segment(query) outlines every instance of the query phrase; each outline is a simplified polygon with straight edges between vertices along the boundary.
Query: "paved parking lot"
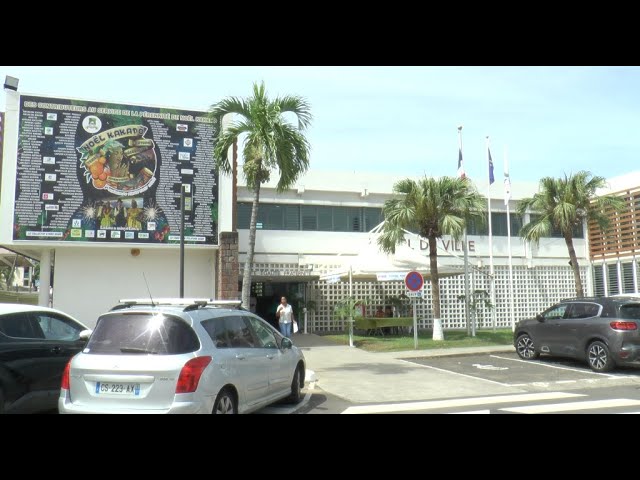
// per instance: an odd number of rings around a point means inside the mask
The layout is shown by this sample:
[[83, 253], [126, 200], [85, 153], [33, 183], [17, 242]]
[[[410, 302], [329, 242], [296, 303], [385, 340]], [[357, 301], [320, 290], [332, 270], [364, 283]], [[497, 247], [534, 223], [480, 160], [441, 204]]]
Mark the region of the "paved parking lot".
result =
[[618, 369], [608, 373], [598, 373], [591, 371], [589, 367], [582, 363], [568, 360], [543, 356], [539, 360], [531, 361], [523, 361], [514, 353], [502, 353], [432, 358], [405, 359], [405, 361], [421, 365], [427, 368], [473, 378], [482, 379], [488, 382], [504, 386], [519, 387], [528, 390], [547, 389], [552, 388], [557, 389], [601, 387], [634, 383], [640, 383], [640, 369]]

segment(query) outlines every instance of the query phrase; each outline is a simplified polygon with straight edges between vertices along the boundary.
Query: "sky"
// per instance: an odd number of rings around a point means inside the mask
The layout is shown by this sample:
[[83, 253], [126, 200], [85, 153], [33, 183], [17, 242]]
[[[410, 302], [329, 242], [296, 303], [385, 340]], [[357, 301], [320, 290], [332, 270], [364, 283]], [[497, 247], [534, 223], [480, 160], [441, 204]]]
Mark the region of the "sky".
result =
[[[250, 96], [253, 82], [264, 81], [270, 95], [301, 95], [309, 101], [314, 119], [306, 134], [312, 146], [311, 169], [385, 173], [404, 176], [456, 176], [459, 140], [457, 127], [461, 125], [465, 172], [471, 179], [487, 181], [488, 171], [486, 139], [489, 135], [496, 180], [501, 180], [506, 150], [512, 181], [536, 181], [545, 176], [558, 177], [584, 170], [609, 179], [637, 169], [640, 145], [640, 67], [477, 67], [329, 67], [282, 67], [94, 66], [73, 67], [0, 66], [0, 80], [9, 75], [20, 79], [19, 92], [37, 95], [205, 110], [225, 96]], [[0, 102], [0, 110], [4, 110], [4, 90]]]

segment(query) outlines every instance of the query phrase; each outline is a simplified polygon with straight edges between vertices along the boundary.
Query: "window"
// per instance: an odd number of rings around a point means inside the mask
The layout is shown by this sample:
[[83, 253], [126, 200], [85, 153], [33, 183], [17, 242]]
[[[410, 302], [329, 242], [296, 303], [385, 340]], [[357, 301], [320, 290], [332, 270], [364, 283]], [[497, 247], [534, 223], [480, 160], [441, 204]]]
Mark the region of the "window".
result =
[[595, 296], [604, 296], [605, 292], [604, 286], [604, 282], [603, 265], [594, 265], [592, 271], [593, 275], [594, 291]]
[[367, 232], [371, 230], [378, 225], [383, 221], [382, 209], [374, 208], [363, 208], [364, 218], [364, 228]]
[[225, 325], [224, 319], [220, 318], [216, 318], [200, 322], [201, 324], [208, 334], [213, 342], [216, 348], [229, 348], [229, 341], [227, 331]]
[[255, 345], [255, 341], [252, 334], [246, 319], [240, 316], [229, 316], [224, 319], [225, 327], [228, 337], [230, 346], [233, 348], [253, 348]]
[[9, 337], [27, 339], [44, 339], [45, 337], [43, 332], [35, 318], [30, 313], [24, 312], [26, 313], [18, 313], [7, 315], [0, 317], [0, 332]]
[[194, 352], [200, 348], [200, 343], [196, 334], [190, 326], [182, 319], [157, 313], [123, 313], [119, 314], [111, 314], [100, 317], [94, 331], [87, 344], [87, 353], [96, 354], [148, 354], [171, 355]]
[[301, 218], [302, 230], [309, 231], [318, 231], [318, 216], [317, 207], [313, 206], [301, 206]]
[[[356, 207], [343, 207], [300, 205], [277, 204], [261, 203], [258, 208], [257, 229], [317, 231], [358, 232], [368, 232], [383, 221], [382, 208]], [[239, 202], [237, 212], [238, 229], [248, 229], [250, 224], [251, 204], [246, 202]]]
[[[492, 236], [508, 236], [507, 221], [507, 216], [506, 212], [492, 212], [491, 216], [492, 222]], [[511, 236], [514, 237], [518, 236], [522, 225], [522, 220], [520, 216], [511, 212], [509, 216], [510, 224]]]
[[570, 308], [566, 318], [573, 319], [579, 319], [590, 318], [594, 317], [598, 315], [600, 311], [600, 306], [596, 304], [590, 303], [574, 303], [570, 305]]
[[258, 347], [263, 348], [275, 349], [278, 348], [276, 338], [271, 329], [260, 320], [254, 317], [247, 317], [255, 333], [258, 340]]
[[611, 264], [607, 264], [608, 288], [608, 294], [613, 295], [621, 293], [619, 286], [618, 277], [618, 271], [616, 262]]
[[[573, 230], [573, 239], [579, 239], [584, 238], [584, 234], [582, 225], [577, 225]], [[561, 231], [553, 226], [549, 235], [550, 238], [563, 238], [563, 235]], [[530, 221], [532, 222], [537, 221], [541, 216], [537, 214], [530, 214]]]
[[567, 304], [563, 304], [552, 307], [543, 313], [544, 320], [559, 319], [564, 318], [565, 312], [567, 308]]
[[627, 304], [620, 306], [620, 318], [626, 320], [640, 320], [640, 304]]
[[43, 332], [45, 340], [63, 340], [74, 341], [79, 339], [79, 335], [83, 328], [69, 320], [47, 313], [35, 313], [34, 316]]

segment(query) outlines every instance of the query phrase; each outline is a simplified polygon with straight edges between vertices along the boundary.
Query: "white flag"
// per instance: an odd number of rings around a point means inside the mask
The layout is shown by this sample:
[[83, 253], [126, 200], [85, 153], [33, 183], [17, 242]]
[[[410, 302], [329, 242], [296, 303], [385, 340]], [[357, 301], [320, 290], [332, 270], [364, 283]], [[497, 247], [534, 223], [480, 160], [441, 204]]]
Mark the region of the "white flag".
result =
[[508, 205], [509, 201], [511, 198], [511, 185], [509, 171], [508, 160], [505, 154], [504, 175], [504, 186], [505, 192], [504, 201], [505, 205]]

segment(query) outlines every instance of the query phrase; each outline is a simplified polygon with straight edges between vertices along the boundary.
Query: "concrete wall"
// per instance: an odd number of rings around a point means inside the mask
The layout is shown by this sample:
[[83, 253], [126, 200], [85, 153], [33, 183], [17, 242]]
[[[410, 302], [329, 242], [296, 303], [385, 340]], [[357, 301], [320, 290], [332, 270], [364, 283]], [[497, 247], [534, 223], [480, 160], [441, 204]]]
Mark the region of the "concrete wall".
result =
[[[148, 298], [148, 292], [143, 275], [144, 271], [151, 292], [154, 297], [179, 297], [179, 249], [164, 249], [140, 248], [140, 254], [135, 257], [131, 255], [131, 249], [127, 248], [57, 248], [55, 254], [53, 306], [70, 314], [90, 327], [94, 326], [99, 315], [110, 309], [122, 298]], [[214, 297], [216, 249], [185, 249], [185, 297]]]

